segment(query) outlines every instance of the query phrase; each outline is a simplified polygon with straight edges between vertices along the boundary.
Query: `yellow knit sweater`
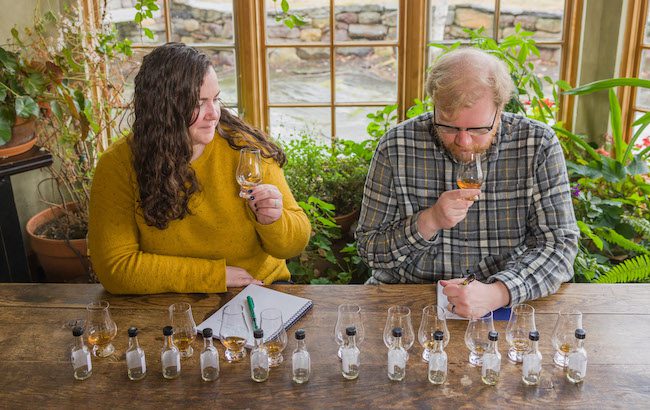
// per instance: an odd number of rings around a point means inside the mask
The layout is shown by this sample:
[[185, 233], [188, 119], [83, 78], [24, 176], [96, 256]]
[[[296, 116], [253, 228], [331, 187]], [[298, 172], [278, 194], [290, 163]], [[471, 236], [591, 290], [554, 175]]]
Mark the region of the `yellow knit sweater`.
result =
[[298, 255], [309, 241], [310, 225], [306, 216], [293, 197], [280, 168], [274, 160], [263, 159], [263, 182], [277, 186], [283, 195], [284, 210], [280, 219], [268, 226], [257, 223], [245, 200], [238, 197], [239, 187], [234, 176], [240, 154], [228, 145], [227, 141], [217, 134], [198, 159], [191, 163], [201, 186], [201, 191], [194, 194], [190, 201], [191, 214], [180, 220], [171, 221], [166, 229], [161, 230], [146, 224], [138, 206], [139, 192], [132, 162], [132, 153], [126, 138], [114, 143], [101, 157], [96, 169], [91, 192], [89, 218], [89, 251], [93, 267], [104, 287], [111, 293], [138, 294], [171, 292], [186, 293], [226, 292], [225, 267], [231, 266], [241, 267], [266, 284], [291, 278], [284, 259]]

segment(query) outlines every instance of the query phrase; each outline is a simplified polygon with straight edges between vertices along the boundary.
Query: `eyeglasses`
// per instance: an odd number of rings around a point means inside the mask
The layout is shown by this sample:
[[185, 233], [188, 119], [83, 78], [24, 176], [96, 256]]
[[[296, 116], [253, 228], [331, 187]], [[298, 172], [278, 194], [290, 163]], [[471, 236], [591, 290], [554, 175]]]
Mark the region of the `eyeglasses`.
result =
[[494, 116], [492, 123], [489, 127], [476, 127], [464, 128], [458, 127], [437, 123], [435, 113], [435, 108], [434, 106], [433, 114], [434, 122], [433, 124], [438, 130], [441, 134], [452, 135], [457, 135], [461, 131], [467, 131], [471, 136], [476, 137], [484, 135], [488, 133], [493, 129], [496, 119], [497, 114], [499, 110], [496, 110]]

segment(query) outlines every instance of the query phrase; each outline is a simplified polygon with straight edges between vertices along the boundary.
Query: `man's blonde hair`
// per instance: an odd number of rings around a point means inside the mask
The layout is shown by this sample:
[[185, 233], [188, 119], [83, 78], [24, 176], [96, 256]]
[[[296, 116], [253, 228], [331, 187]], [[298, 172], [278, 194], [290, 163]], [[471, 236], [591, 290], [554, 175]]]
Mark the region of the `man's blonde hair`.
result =
[[493, 100], [498, 109], [502, 109], [512, 96], [515, 88], [507, 64], [487, 52], [474, 48], [461, 48], [443, 55], [431, 68], [426, 83], [426, 91], [432, 97], [434, 104], [450, 118], [454, 118], [460, 109], [470, 107], [487, 92], [492, 94]]

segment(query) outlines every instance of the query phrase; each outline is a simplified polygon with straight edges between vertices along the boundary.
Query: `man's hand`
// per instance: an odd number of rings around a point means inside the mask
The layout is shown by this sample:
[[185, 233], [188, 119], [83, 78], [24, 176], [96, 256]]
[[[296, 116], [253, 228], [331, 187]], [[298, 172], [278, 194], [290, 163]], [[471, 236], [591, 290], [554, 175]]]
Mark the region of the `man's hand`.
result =
[[510, 300], [509, 292], [505, 285], [501, 282], [497, 281], [491, 284], [485, 284], [475, 280], [467, 285], [461, 285], [465, 278], [458, 278], [449, 280], [442, 280], [438, 282], [444, 288], [443, 292], [447, 297], [449, 302], [448, 309], [463, 317], [469, 317], [472, 309], [480, 308], [484, 308], [485, 312], [480, 312], [481, 315], [499, 308], [508, 304]]
[[226, 266], [226, 287], [242, 287], [252, 283], [259, 285], [264, 285], [264, 283], [252, 277], [245, 269], [238, 267], [230, 266]]
[[434, 236], [437, 231], [441, 229], [449, 229], [454, 227], [466, 217], [468, 210], [474, 203], [473, 198], [477, 198], [482, 192], [478, 189], [457, 189], [443, 192], [433, 206], [423, 212], [418, 219], [417, 224], [418, 231], [425, 239], [429, 239]]

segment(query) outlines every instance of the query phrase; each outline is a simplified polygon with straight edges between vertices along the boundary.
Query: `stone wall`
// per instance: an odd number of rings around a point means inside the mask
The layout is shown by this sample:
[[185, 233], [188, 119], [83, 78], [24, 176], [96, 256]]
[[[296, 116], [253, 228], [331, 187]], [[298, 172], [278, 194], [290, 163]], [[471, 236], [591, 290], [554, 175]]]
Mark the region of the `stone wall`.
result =
[[[174, 1], [171, 5], [172, 21], [172, 40], [188, 43], [233, 43], [233, 28], [232, 11], [220, 6], [194, 0]], [[397, 39], [398, 10], [378, 5], [352, 5], [335, 8], [335, 41], [392, 41]], [[292, 10], [307, 18], [309, 23], [299, 28], [288, 29], [281, 21], [276, 21], [274, 11], [267, 14], [267, 35], [269, 44], [292, 42], [306, 43], [311, 42], [330, 42], [329, 8], [323, 8], [297, 9]], [[436, 14], [434, 5], [432, 11], [438, 18], [432, 25], [434, 32], [442, 32], [445, 40], [464, 39], [468, 37], [463, 28], [475, 29], [483, 26], [489, 34], [493, 28], [492, 11], [484, 7], [473, 5], [452, 5]], [[523, 29], [533, 31], [536, 39], [561, 39], [562, 21], [561, 13], [540, 12], [517, 9], [502, 9], [499, 31], [504, 37], [514, 32], [516, 24], [520, 23]], [[137, 25], [132, 21], [135, 11], [132, 7], [136, 0], [109, 0], [109, 8], [113, 10], [114, 19], [121, 35], [138, 41], [140, 37]], [[164, 23], [162, 17], [143, 23], [156, 34], [156, 42], [164, 41]], [[366, 47], [352, 47], [338, 50], [343, 54], [349, 54], [361, 57], [373, 53], [374, 49]], [[559, 51], [551, 49], [542, 50], [542, 60], [559, 63]], [[295, 52], [299, 58], [308, 60], [322, 54], [305, 50]], [[434, 31], [437, 24], [441, 30]]]

